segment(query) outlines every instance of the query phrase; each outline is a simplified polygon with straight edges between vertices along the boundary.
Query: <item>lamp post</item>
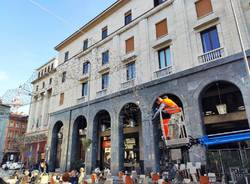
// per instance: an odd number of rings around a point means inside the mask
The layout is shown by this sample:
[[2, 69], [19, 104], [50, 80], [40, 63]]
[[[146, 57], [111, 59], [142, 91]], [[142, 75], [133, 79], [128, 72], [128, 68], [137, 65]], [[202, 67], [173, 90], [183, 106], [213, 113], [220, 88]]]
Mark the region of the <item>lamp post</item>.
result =
[[240, 27], [239, 26], [238, 17], [237, 19], [235, 8], [233, 3], [232, 0], [230, 0], [231, 7], [233, 12], [233, 15], [236, 26], [239, 39], [241, 47], [242, 53], [243, 51], [245, 65], [246, 69], [246, 71], [249, 77], [250, 77], [250, 72], [249, 65], [246, 53], [246, 51], [243, 41]]

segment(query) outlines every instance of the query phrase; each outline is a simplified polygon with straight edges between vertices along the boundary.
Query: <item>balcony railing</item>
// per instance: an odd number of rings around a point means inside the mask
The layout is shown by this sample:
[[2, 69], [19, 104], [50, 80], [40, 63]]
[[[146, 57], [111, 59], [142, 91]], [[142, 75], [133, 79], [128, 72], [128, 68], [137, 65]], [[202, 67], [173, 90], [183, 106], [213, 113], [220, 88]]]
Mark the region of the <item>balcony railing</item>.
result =
[[202, 55], [198, 57], [200, 63], [205, 63], [213, 61], [221, 58], [224, 57], [224, 48], [220, 48], [213, 50], [209, 52], [205, 53]]
[[160, 78], [171, 74], [173, 73], [173, 67], [172, 66], [168, 66], [168, 67], [161, 69], [155, 72], [155, 76], [156, 78]]
[[129, 80], [121, 84], [122, 89], [126, 89], [127, 88], [132, 87], [136, 84], [135, 83], [134, 79], [130, 80]]
[[87, 101], [87, 96], [82, 96], [82, 97], [77, 99], [77, 102], [78, 104], [83, 103]]
[[105, 96], [107, 93], [107, 89], [103, 89], [103, 90], [97, 92], [96, 94], [97, 98], [100, 97]]

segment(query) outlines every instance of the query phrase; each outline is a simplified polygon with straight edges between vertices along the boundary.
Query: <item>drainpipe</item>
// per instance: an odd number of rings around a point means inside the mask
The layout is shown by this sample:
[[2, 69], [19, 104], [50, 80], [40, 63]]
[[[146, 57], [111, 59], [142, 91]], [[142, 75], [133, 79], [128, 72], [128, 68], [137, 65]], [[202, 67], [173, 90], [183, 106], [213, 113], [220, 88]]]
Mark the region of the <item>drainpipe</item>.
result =
[[246, 51], [243, 41], [241, 31], [239, 26], [238, 17], [237, 19], [235, 8], [233, 3], [232, 0], [230, 0], [231, 7], [233, 12], [233, 15], [236, 26], [239, 39], [241, 47], [242, 53], [243, 51], [245, 65], [247, 74], [248, 74], [248, 77], [250, 77], [249, 63], [248, 62]]

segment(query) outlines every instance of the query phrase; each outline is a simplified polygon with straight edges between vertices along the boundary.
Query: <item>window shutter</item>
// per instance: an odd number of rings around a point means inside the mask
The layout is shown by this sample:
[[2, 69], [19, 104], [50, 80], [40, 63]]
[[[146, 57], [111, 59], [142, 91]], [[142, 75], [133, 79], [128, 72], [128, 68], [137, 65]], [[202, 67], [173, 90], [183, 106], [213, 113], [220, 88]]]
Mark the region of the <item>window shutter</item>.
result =
[[211, 0], [200, 0], [195, 3], [197, 15], [198, 18], [200, 18], [207, 15], [213, 11], [212, 8]]
[[128, 53], [134, 51], [134, 37], [132, 37], [126, 40], [126, 53]]
[[63, 105], [64, 101], [64, 93], [61, 93], [60, 96], [60, 100], [59, 105]]
[[159, 38], [167, 34], [168, 32], [167, 23], [167, 19], [165, 19], [156, 24], [156, 37]]

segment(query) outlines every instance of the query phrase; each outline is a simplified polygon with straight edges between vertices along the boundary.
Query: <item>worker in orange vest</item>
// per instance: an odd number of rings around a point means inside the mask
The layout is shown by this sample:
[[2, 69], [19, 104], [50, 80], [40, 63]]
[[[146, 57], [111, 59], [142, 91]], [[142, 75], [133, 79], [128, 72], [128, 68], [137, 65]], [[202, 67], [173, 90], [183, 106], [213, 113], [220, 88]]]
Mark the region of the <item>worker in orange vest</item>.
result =
[[160, 113], [162, 116], [162, 121], [161, 121], [164, 132], [163, 130], [164, 138], [169, 139], [169, 126], [168, 124], [171, 119], [171, 115], [174, 114], [178, 113], [182, 111], [181, 109], [176, 103], [166, 96], [162, 97], [164, 98], [158, 97], [157, 100], [158, 108], [153, 117], [153, 121]]

